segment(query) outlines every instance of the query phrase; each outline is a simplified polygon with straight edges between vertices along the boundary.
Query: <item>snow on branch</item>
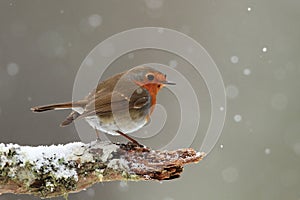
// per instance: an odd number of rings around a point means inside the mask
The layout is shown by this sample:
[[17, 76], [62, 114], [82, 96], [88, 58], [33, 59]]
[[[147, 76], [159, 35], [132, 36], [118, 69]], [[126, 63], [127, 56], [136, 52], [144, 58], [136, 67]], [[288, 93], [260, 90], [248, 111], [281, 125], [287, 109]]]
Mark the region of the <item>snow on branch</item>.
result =
[[96, 141], [89, 144], [77, 142], [64, 145], [40, 146], [35, 147], [27, 146], [20, 146], [16, 144], [0, 144], [0, 193], [29, 194], [45, 198], [60, 196], [65, 196], [69, 193], [73, 193], [78, 192], [96, 183], [100, 182], [120, 180], [136, 181], [145, 180], [164, 180], [178, 178], [183, 170], [183, 164], [199, 162], [206, 154], [197, 152], [192, 149], [181, 149], [174, 151], [155, 151], [146, 147], [142, 147], [132, 143], [122, 144], [115, 144], [108, 142], [102, 142]]

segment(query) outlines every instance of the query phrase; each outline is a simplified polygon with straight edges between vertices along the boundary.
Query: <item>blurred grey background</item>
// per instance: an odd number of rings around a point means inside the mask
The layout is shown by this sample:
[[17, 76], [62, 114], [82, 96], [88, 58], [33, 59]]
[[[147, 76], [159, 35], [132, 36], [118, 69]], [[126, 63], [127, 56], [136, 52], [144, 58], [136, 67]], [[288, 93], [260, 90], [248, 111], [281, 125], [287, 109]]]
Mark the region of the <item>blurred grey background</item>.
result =
[[[73, 125], [62, 130], [58, 125], [68, 113], [64, 111], [52, 113], [32, 114], [28, 108], [37, 105], [71, 100], [74, 80], [80, 65], [89, 52], [99, 43], [112, 35], [132, 28], [150, 26], [164, 27], [180, 31], [192, 37], [205, 47], [216, 63], [224, 79], [227, 95], [227, 116], [223, 132], [216, 146], [205, 160], [196, 165], [187, 166], [181, 178], [173, 181], [161, 182], [115, 182], [96, 185], [81, 193], [69, 195], [69, 199], [124, 199], [166, 200], [199, 199], [296, 199], [300, 199], [300, 106], [299, 102], [300, 48], [300, 2], [296, 0], [281, 1], [267, 0], [230, 0], [226, 1], [216, 0], [187, 1], [175, 0], [108, 0], [95, 1], [61, 0], [35, 1], [0, 0], [0, 112], [1, 142], [28, 145], [51, 144], [65, 143], [80, 140]], [[161, 63], [175, 67], [190, 80], [200, 100], [201, 118], [199, 136], [191, 146], [195, 148], [199, 147], [210, 118], [209, 95], [201, 77], [193, 73], [193, 67], [180, 58], [169, 53], [152, 50], [144, 50], [122, 56], [112, 64], [105, 74], [103, 78], [120, 71], [124, 68], [150, 62]], [[173, 112], [162, 133], [152, 138], [141, 141], [151, 147], [159, 147], [172, 138], [172, 132], [179, 120], [178, 102], [168, 103], [172, 95], [167, 89], [159, 94], [159, 102], [167, 107], [167, 112]], [[1, 195], [0, 200], [13, 199], [39, 199], [26, 195]]]

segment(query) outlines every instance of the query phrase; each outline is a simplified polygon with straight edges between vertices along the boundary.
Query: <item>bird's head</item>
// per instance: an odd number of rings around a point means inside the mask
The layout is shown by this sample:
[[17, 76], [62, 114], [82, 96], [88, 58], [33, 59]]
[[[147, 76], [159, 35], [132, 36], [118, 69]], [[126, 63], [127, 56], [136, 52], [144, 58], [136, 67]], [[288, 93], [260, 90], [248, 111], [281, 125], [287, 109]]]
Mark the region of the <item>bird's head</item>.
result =
[[129, 74], [131, 78], [131, 80], [140, 86], [147, 89], [150, 93], [155, 93], [156, 96], [156, 94], [160, 89], [166, 85], [175, 85], [175, 83], [167, 81], [166, 77], [168, 77], [166, 75], [159, 71], [150, 67], [144, 66], [138, 66], [129, 70]]

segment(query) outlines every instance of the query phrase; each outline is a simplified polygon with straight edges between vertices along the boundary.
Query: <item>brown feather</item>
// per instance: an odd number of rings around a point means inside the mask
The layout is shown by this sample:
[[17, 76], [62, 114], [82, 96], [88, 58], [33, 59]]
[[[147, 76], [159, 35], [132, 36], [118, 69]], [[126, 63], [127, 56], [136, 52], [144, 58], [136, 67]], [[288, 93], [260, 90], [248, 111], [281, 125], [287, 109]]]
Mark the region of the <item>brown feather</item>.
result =
[[[131, 70], [117, 74], [102, 82], [100, 82], [94, 90], [82, 100], [77, 102], [71, 102], [47, 105], [45, 106], [40, 106], [30, 109], [35, 112], [40, 112], [59, 109], [70, 109], [80, 107], [85, 111], [81, 114], [76, 111], [71, 112], [66, 119], [62, 122], [61, 126], [65, 126], [71, 123], [76, 119], [97, 115], [100, 117], [111, 117], [113, 111], [123, 111], [129, 110], [130, 113], [137, 116], [141, 115], [147, 115], [148, 119], [152, 111], [151, 105], [156, 103], [156, 95], [158, 90], [153, 91], [139, 83], [145, 83], [145, 76], [148, 72], [155, 73], [154, 69], [147, 67], [138, 67]], [[144, 107], [146, 109], [140, 109]]]
[[69, 102], [53, 104], [41, 106], [39, 106], [31, 108], [32, 111], [35, 112], [41, 112], [53, 110], [64, 109], [72, 109], [74, 107], [83, 107], [85, 106], [87, 102], [85, 101], [79, 101], [77, 102]]
[[68, 117], [59, 125], [62, 127], [66, 126], [72, 123], [75, 119], [79, 117], [80, 115], [78, 112], [74, 111], [72, 112], [68, 115]]
[[[81, 118], [94, 115], [102, 116], [105, 115], [112, 115], [112, 108], [114, 108], [114, 111], [120, 111], [126, 109], [130, 109], [134, 107], [134, 104], [137, 99], [144, 98], [147, 100], [149, 96], [148, 92], [143, 88], [139, 86], [131, 80], [127, 76], [126, 72], [122, 72], [98, 84], [97, 88], [92, 91], [85, 99], [89, 103], [84, 107], [85, 111], [78, 117]], [[135, 92], [138, 88], [142, 89], [141, 95], [136, 93], [138, 92]]]
[[147, 90], [143, 89], [142, 88], [142, 92], [138, 95], [135, 91], [131, 97], [124, 96], [122, 93], [115, 91], [113, 93], [108, 93], [104, 96], [98, 94], [94, 99], [90, 100], [88, 104], [86, 105], [85, 110], [79, 117], [79, 119], [85, 117], [94, 115], [98, 115], [99, 117], [108, 116], [112, 115], [112, 112], [116, 112], [137, 109], [139, 109], [147, 105], [150, 109], [151, 103], [151, 98]]

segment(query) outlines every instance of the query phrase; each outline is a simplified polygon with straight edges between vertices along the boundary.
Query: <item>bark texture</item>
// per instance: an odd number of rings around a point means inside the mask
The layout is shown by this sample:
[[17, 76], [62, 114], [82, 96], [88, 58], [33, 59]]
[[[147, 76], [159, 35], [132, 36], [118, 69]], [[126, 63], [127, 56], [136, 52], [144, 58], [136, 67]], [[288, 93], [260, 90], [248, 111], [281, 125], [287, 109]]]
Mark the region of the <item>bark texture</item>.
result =
[[100, 182], [122, 180], [132, 181], [151, 180], [166, 180], [178, 178], [182, 172], [185, 164], [198, 162], [206, 155], [188, 148], [171, 151], [157, 151], [131, 143], [123, 144], [115, 144], [108, 142], [95, 142], [87, 144], [77, 142], [64, 145], [40, 146], [35, 147], [25, 146], [21, 146], [14, 144], [0, 144], [0, 193], [29, 194], [45, 198], [60, 196], [65, 196], [69, 193], [78, 192], [96, 183]]

